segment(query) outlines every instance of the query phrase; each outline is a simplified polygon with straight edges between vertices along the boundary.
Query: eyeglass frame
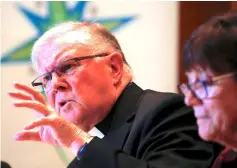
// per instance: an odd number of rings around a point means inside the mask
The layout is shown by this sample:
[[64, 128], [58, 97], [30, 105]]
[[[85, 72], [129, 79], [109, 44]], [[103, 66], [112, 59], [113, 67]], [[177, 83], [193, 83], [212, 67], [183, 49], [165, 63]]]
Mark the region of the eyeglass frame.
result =
[[[190, 83], [183, 83], [179, 85], [178, 86], [182, 93], [185, 95], [185, 91], [183, 91], [183, 89], [187, 89], [190, 92], [196, 97], [199, 99], [203, 99], [208, 97], [208, 89], [207, 87], [211, 84], [213, 84], [217, 82], [218, 81], [223, 80], [227, 78], [232, 77], [235, 75], [236, 75], [237, 72], [229, 72], [231, 73], [227, 73], [222, 75], [216, 76], [211, 78], [211, 80], [200, 80], [196, 82]], [[198, 84], [196, 83], [200, 83], [203, 88], [204, 88], [205, 92], [205, 96], [202, 97], [197, 95], [196, 91], [193, 88], [192, 90], [192, 85]]]
[[[39, 79], [41, 77], [47, 74], [49, 74], [49, 75], [52, 80], [52, 73], [54, 72], [58, 75], [56, 71], [58, 67], [61, 67], [59, 66], [68, 61], [69, 61], [73, 60], [77, 62], [80, 61], [84, 60], [89, 59], [100, 57], [104, 57], [110, 55], [107, 53], [100, 53], [102, 54], [90, 55], [85, 56], [77, 57], [70, 59], [66, 60], [55, 66], [53, 70], [40, 75], [31, 82], [31, 85], [34, 87], [38, 86], [42, 86], [43, 88], [44, 84], [41, 82], [39, 82], [35, 83], [35, 81]], [[59, 76], [61, 76], [60, 74]]]

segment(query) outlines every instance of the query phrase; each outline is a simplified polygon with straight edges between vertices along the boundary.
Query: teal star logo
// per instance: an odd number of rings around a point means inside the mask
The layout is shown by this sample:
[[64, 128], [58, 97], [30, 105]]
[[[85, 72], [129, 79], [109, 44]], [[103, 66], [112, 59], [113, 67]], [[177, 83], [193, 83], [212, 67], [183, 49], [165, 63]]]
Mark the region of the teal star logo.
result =
[[117, 17], [109, 17], [105, 18], [89, 19], [84, 16], [85, 8], [86, 10], [86, 5], [91, 2], [85, 1], [80, 1], [75, 4], [73, 8], [68, 8], [65, 1], [48, 1], [47, 4], [48, 10], [48, 14], [44, 17], [32, 12], [24, 7], [18, 4], [17, 6], [19, 9], [31, 23], [37, 31], [37, 34], [33, 37], [30, 38], [30, 39], [4, 54], [1, 58], [1, 63], [17, 63], [21, 62], [30, 63], [30, 58], [31, 50], [35, 41], [46, 31], [52, 26], [62, 22], [70, 20], [71, 21], [84, 21], [91, 22], [91, 21], [99, 23], [105, 26], [108, 30], [113, 32], [117, 30], [126, 24], [134, 20], [135, 16]]

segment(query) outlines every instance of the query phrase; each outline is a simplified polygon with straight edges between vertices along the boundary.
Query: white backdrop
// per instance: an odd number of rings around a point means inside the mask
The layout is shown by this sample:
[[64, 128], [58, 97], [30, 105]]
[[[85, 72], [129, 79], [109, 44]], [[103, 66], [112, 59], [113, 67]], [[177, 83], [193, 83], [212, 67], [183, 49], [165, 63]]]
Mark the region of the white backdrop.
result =
[[[101, 1], [99, 2], [91, 2], [91, 5], [97, 6], [99, 10], [96, 17], [102, 17], [136, 15], [137, 17], [135, 20], [127, 24], [114, 33], [118, 39], [124, 52], [128, 62], [131, 66], [134, 72], [135, 82], [144, 89], [148, 88], [160, 91], [176, 92], [177, 76], [178, 72], [177, 67], [178, 49], [177, 45], [178, 29], [178, 6], [177, 2], [162, 2], [158, 1], [144, 2], [112, 2]], [[25, 64], [12, 64], [1, 66], [1, 119], [1, 159], [10, 163], [13, 168], [37, 168], [54, 167], [61, 168], [66, 167], [62, 160], [54, 148], [46, 144], [31, 142], [17, 142], [13, 140], [14, 132], [21, 130], [23, 125], [36, 118], [30, 110], [15, 108], [11, 105], [11, 100], [7, 95], [7, 91], [12, 90], [12, 81], [19, 81], [28, 85], [34, 77], [29, 72], [29, 65]], [[36, 31], [23, 15], [16, 7], [16, 2], [1, 2], [1, 52], [5, 52], [17, 46], [34, 35]], [[35, 9], [35, 2], [17, 2], [24, 6], [44, 15], [46, 12], [45, 8]], [[67, 158], [73, 158], [73, 154], [69, 151], [64, 149]], [[73, 3], [68, 4], [73, 6]], [[88, 11], [90, 6], [88, 4]]]

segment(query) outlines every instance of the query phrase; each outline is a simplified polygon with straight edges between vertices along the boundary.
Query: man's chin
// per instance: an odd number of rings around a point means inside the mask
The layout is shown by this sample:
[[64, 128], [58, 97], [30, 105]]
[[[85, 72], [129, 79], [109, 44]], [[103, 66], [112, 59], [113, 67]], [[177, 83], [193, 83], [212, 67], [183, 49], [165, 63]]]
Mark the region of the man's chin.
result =
[[216, 134], [208, 129], [209, 128], [199, 128], [198, 132], [200, 137], [204, 140], [207, 141], [215, 141]]

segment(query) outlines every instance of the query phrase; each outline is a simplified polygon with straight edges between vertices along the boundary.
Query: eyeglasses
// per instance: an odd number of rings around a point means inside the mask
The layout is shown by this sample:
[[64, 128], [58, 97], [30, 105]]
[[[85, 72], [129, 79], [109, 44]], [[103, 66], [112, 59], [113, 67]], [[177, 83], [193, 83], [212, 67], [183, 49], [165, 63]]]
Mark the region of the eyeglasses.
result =
[[52, 80], [52, 73], [55, 72], [59, 77], [63, 78], [67, 76], [73, 75], [76, 71], [77, 67], [79, 66], [78, 62], [83, 60], [90, 59], [98, 57], [104, 57], [110, 55], [106, 53], [101, 53], [103, 54], [100, 54], [89, 56], [78, 57], [67, 60], [61, 63], [54, 68], [51, 72], [47, 72], [47, 73], [41, 75], [31, 82], [32, 86], [41, 91], [43, 90], [48, 91], [50, 87], [50, 84]]
[[229, 73], [222, 75], [211, 78], [211, 80], [200, 81], [194, 82], [196, 83], [184, 84], [180, 84], [179, 87], [181, 91], [184, 95], [186, 95], [191, 92], [193, 95], [199, 99], [203, 99], [207, 97], [208, 97], [208, 87], [212, 85], [221, 80], [223, 80], [227, 78], [232, 77], [236, 74], [236, 72], [233, 72]]

